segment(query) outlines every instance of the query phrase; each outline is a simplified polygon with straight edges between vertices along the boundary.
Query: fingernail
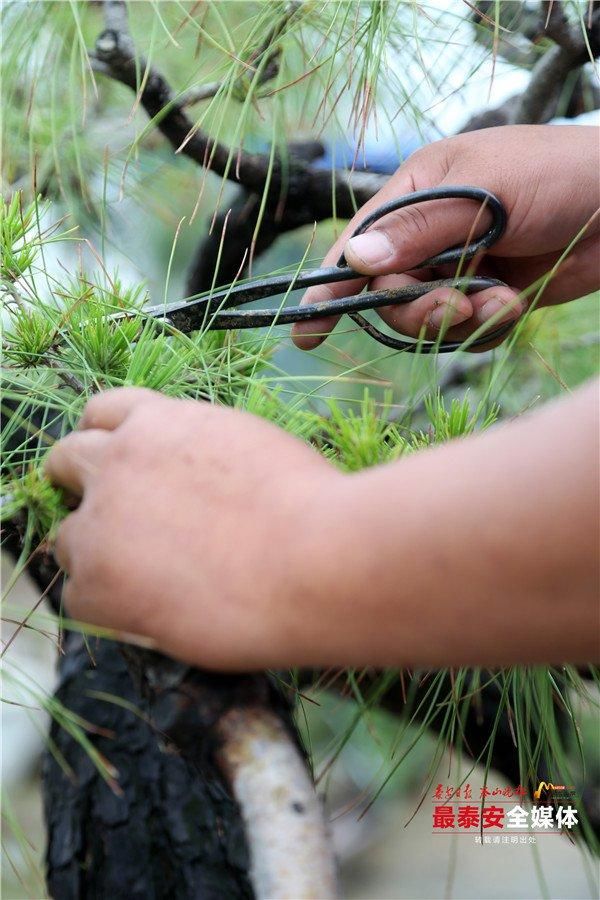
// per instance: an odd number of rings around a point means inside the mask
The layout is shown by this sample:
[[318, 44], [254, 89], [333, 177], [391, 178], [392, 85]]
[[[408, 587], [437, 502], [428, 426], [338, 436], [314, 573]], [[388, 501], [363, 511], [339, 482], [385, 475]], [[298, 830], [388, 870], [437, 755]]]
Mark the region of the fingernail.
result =
[[446, 303], [442, 303], [435, 307], [430, 314], [428, 320], [428, 324], [437, 330], [443, 327], [447, 327], [458, 324], [469, 318], [470, 313], [465, 313]]
[[497, 316], [496, 322], [499, 324], [516, 318], [522, 313], [522, 304], [517, 299], [511, 300], [504, 300], [498, 297], [492, 297], [484, 304], [479, 313], [479, 318], [481, 322], [486, 322]]
[[386, 234], [380, 231], [373, 231], [351, 238], [347, 243], [346, 252], [349, 251], [368, 267], [372, 267], [380, 264], [386, 261], [394, 252], [394, 248]]

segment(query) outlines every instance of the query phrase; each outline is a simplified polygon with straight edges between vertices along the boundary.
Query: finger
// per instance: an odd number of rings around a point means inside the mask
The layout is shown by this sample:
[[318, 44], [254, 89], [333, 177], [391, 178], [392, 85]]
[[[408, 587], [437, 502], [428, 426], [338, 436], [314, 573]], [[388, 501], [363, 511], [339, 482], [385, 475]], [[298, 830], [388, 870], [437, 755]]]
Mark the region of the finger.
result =
[[[297, 322], [293, 324], [291, 331], [292, 340], [297, 347], [303, 350], [312, 350], [322, 343], [335, 327], [340, 317], [335, 315], [303, 322]], [[331, 285], [325, 285], [308, 289], [301, 300], [301, 306], [322, 301], [332, 300], [340, 297], [358, 295], [368, 282], [367, 278], [360, 280], [352, 280]], [[332, 264], [326, 257], [323, 262], [323, 266]]]
[[[384, 321], [393, 329], [406, 336], [414, 337], [425, 336], [429, 339], [435, 339], [442, 330], [446, 340], [464, 340], [484, 325], [488, 325], [491, 330], [506, 322], [517, 319], [524, 311], [525, 305], [516, 291], [506, 286], [498, 286], [466, 296], [453, 288], [438, 288], [407, 304], [380, 308], [379, 313]], [[384, 276], [374, 279], [371, 285], [372, 290], [390, 289], [420, 282], [417, 278], [406, 275], [398, 276]]]
[[488, 325], [493, 328], [510, 321], [518, 319], [525, 310], [525, 304], [517, 292], [509, 287], [498, 286], [470, 295], [470, 299], [474, 312], [474, 318], [478, 325]]
[[[349, 238], [344, 247], [345, 259], [352, 268], [369, 276], [405, 272], [450, 247], [464, 243], [482, 233], [488, 225], [489, 217], [483, 205], [464, 199], [443, 199], [424, 202], [395, 211], [385, 216], [363, 234]], [[329, 297], [323, 295], [322, 289], [314, 288], [306, 293], [303, 303], [358, 292], [366, 282], [355, 280], [341, 283], [329, 289]], [[377, 195], [377, 206], [386, 201], [386, 193], [392, 192], [395, 197], [408, 192], [394, 177], [394, 184]], [[316, 331], [314, 323], [307, 323], [294, 329], [294, 337]], [[313, 337], [295, 341], [304, 348], [317, 345], [321, 339]], [[336, 320], [318, 323], [322, 332], [330, 330]], [[334, 263], [338, 260], [328, 253], [325, 264]], [[371, 207], [370, 203], [361, 210], [360, 221]], [[356, 216], [351, 224], [354, 228], [358, 222]], [[343, 237], [351, 230], [347, 228]], [[414, 176], [411, 180], [414, 189]]]
[[144, 388], [130, 387], [111, 389], [110, 390], [96, 394], [87, 402], [78, 425], [78, 430], [93, 429], [115, 430], [136, 409], [145, 404], [162, 396], [156, 392]]
[[[381, 317], [392, 329], [406, 336], [417, 338], [424, 335], [429, 338], [437, 337], [440, 331], [446, 331], [451, 327], [470, 320], [473, 315], [473, 307], [469, 298], [457, 290], [445, 286], [429, 292], [421, 297], [406, 304], [391, 305], [378, 310]], [[373, 290], [391, 289], [408, 285], [421, 283], [416, 277], [405, 275], [399, 276], [393, 275], [374, 279], [371, 286]]]
[[50, 480], [56, 485], [62, 487], [76, 496], [82, 496], [85, 488], [98, 472], [108, 444], [111, 439], [107, 432], [100, 430], [89, 430], [84, 432], [72, 432], [54, 445], [47, 457], [45, 463], [45, 471]]
[[[439, 183], [444, 176], [443, 149], [438, 150], [438, 145], [431, 145], [425, 162], [423, 156], [417, 153], [404, 163], [386, 185], [364, 205], [350, 221], [323, 260], [323, 266], [336, 265], [349, 238], [366, 216], [391, 199]], [[340, 317], [329, 317], [322, 319], [298, 323], [293, 326], [291, 334], [295, 344], [302, 349], [313, 349], [321, 343], [334, 327]], [[310, 288], [304, 295], [301, 301], [302, 305], [324, 300], [328, 300], [359, 293], [369, 280], [365, 279], [353, 279], [332, 285]], [[426, 253], [419, 261], [426, 258]]]
[[451, 247], [467, 243], [484, 232], [489, 223], [489, 217], [484, 204], [461, 198], [451, 198], [426, 201], [391, 212], [378, 221], [364, 233], [350, 238], [344, 249], [346, 260], [352, 268], [367, 275], [380, 275], [404, 271], [417, 267], [427, 259], [434, 256]]
[[54, 557], [56, 561], [62, 570], [68, 574], [71, 570], [73, 551], [74, 539], [77, 534], [81, 532], [81, 523], [77, 512], [73, 512], [66, 517], [61, 523], [56, 534], [52, 548]]
[[65, 579], [62, 591], [62, 603], [63, 609], [68, 618], [76, 622], [87, 621], [87, 616], [82, 615], [81, 604], [81, 592], [79, 583], [70, 576]]
[[[470, 337], [476, 331], [478, 340], [484, 338], [486, 333], [494, 332], [504, 324], [516, 321], [526, 311], [526, 304], [517, 292], [508, 287], [496, 287], [469, 296], [474, 308], [474, 312], [472, 321], [449, 330], [448, 334], [444, 336], [445, 340], [462, 341]], [[485, 352], [500, 345], [509, 336], [510, 330], [507, 333], [484, 343], [467, 346], [467, 351], [475, 353]]]
[[[501, 299], [490, 295], [490, 291], [480, 293], [488, 296], [471, 295], [467, 298], [473, 305], [478, 304], [478, 309], [474, 308], [472, 316], [461, 323], [450, 327], [444, 324], [440, 330], [429, 325], [425, 332], [425, 336], [430, 340], [442, 338], [443, 342], [468, 342], [475, 334], [478, 341], [482, 340], [487, 333], [491, 333], [499, 329], [501, 325], [516, 320], [526, 308], [515, 293], [512, 304], [505, 295]], [[468, 343], [464, 350], [475, 353], [484, 352], [500, 345], [506, 338], [510, 332], [508, 331], [500, 336], [484, 343]], [[501, 306], [498, 312], [494, 311], [492, 316], [481, 315], [481, 310], [488, 302], [494, 306], [499, 302]]]

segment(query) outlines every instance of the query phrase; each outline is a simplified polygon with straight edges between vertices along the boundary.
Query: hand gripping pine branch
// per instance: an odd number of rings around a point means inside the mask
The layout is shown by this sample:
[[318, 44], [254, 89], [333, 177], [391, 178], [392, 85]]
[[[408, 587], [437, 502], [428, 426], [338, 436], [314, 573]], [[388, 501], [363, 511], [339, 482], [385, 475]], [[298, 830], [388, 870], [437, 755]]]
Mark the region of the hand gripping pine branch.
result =
[[[131, 645], [124, 652], [136, 689], [132, 692], [118, 672], [119, 644], [101, 642], [95, 651], [106, 665], [98, 667], [99, 688], [112, 683], [115, 694], [138, 709], [149, 703], [148, 732], [143, 738], [146, 765], [156, 768], [157, 736], [185, 759], [190, 768], [188, 792], [200, 794], [204, 817], [223, 815], [235, 833], [225, 836], [225, 845], [237, 842], [235, 817], [240, 815], [250, 856], [249, 876], [254, 896], [331, 897], [336, 896], [336, 872], [323, 814], [291, 719], [290, 705], [273, 679], [261, 674], [231, 677], [213, 675], [176, 663], [164, 656]], [[76, 788], [61, 781], [61, 772], [54, 770], [45, 777], [46, 810], [49, 833], [47, 865], [49, 887], [54, 897], [83, 889], [77, 861], [83, 834], [99, 829], [99, 842], [85, 837], [88, 878], [97, 885], [109, 882], [111, 870], [127, 879], [131, 865], [122, 868], [107, 813], [102, 779], [88, 777]], [[110, 0], [105, 5], [106, 29], [98, 40], [94, 68], [137, 90], [139, 76], [142, 105], [177, 150], [193, 128], [162, 76], [137, 58], [127, 26], [126, 3]], [[214, 834], [206, 848], [196, 847], [189, 895], [195, 895], [216, 865], [226, 894], [226, 877], [234, 878], [239, 892], [246, 873], [227, 874], [227, 861], [221, 858]], [[211, 165], [226, 177], [232, 177], [229, 151], [197, 132], [186, 143], [185, 152], [204, 166]], [[70, 697], [71, 708], [81, 710], [83, 701], [69, 692], [78, 665], [85, 681], [87, 651], [75, 632], [63, 644], [70, 663], [64, 667], [59, 692]], [[265, 157], [245, 155], [237, 171], [258, 189], [267, 174]], [[85, 764], [86, 752], [58, 727], [52, 735], [56, 746], [64, 745], [76, 771]], [[49, 357], [44, 361], [72, 391], [80, 395], [86, 388], [56, 360]], [[120, 842], [134, 848], [141, 825], [136, 807], [130, 806], [127, 824], [132, 833]], [[221, 778], [235, 801], [220, 814], [214, 793]], [[176, 790], [182, 774], [163, 773], [166, 792]], [[94, 813], [88, 811], [86, 820], [79, 821], [82, 792], [86, 795], [85, 809], [97, 808], [99, 817], [93, 826]], [[52, 599], [59, 610], [62, 579], [55, 577]], [[114, 735], [107, 748], [109, 758], [119, 751], [120, 736]], [[115, 783], [117, 794], [134, 778], [125, 763], [123, 786]], [[72, 836], [57, 854], [57, 843], [66, 826]], [[168, 831], [171, 812], [165, 809], [157, 828]], [[200, 820], [190, 834], [191, 843], [203, 838]], [[149, 892], [156, 892], [151, 870], [144, 874]], [[8, 523], [17, 538], [16, 545], [20, 547], [19, 522]], [[213, 792], [202, 788], [203, 778], [214, 781]], [[90, 718], [97, 722], [104, 715], [95, 707]], [[266, 66], [272, 71], [277, 59], [273, 55]], [[127, 722], [125, 740], [136, 725]], [[179, 832], [170, 839], [185, 844]]]
[[[248, 877], [255, 897], [331, 898], [336, 896], [336, 869], [324, 816], [292, 718], [292, 701], [272, 676], [260, 673], [233, 676], [214, 674], [184, 665], [147, 648], [115, 642], [133, 636], [115, 635], [116, 640], [86, 640], [74, 629], [63, 634], [59, 662], [59, 686], [53, 701], [98, 728], [93, 743], [101, 756], [118, 762], [114, 785], [108, 787], [89, 760], [88, 752], [57, 719], [51, 728], [51, 742], [69, 762], [69, 772], [48, 752], [43, 777], [48, 834], [47, 881], [52, 897], [79, 896], [88, 890], [104, 896], [113, 877], [155, 895], [158, 881], [151, 867], [141, 872], [131, 865], [131, 856], [155, 853], [165, 840], [178, 853], [188, 844], [193, 849], [193, 867], [179, 870], [172, 890], [179, 896], [197, 896], [206, 879], [217, 878], [226, 896], [246, 896], [242, 888]], [[26, 567], [57, 615], [62, 616], [62, 574], [45, 541], [31, 555]], [[63, 434], [58, 420], [47, 426], [43, 415], [33, 404], [12, 436], [15, 445], [26, 442], [32, 427], [50, 443]], [[26, 523], [19, 513], [3, 525], [3, 546], [19, 560]], [[196, 813], [183, 812], [181, 823], [176, 822], [168, 801], [176, 796], [181, 804], [193, 803]], [[118, 836], [110, 810], [117, 803], [128, 833]], [[146, 811], [146, 793], [158, 790], [166, 800]], [[184, 761], [185, 767], [178, 770], [161, 762], [165, 752]], [[125, 705], [113, 713], [97, 700], [111, 696]], [[3, 419], [19, 411], [19, 404], [7, 399], [3, 405]], [[202, 837], [206, 821], [215, 830], [217, 821], [227, 833]], [[84, 387], [65, 378], [65, 385], [80, 394]], [[45, 358], [44, 363], [64, 376], [61, 365]], [[146, 816], [154, 816], [153, 832], [146, 834]], [[81, 874], [79, 856], [83, 849], [86, 857], [85, 875]], [[229, 857], [235, 852], [237, 862], [231, 867]], [[120, 657], [126, 658], [130, 679]], [[247, 872], [246, 847], [250, 857]]]

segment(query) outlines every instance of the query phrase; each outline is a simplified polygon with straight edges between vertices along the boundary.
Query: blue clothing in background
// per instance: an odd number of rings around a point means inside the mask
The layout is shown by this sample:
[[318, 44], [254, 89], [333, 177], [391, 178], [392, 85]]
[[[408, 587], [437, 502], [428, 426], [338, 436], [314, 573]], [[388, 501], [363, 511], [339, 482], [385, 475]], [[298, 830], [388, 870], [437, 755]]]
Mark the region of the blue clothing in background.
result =
[[376, 140], [367, 136], [357, 152], [357, 142], [351, 139], [339, 139], [332, 143], [325, 142], [325, 154], [311, 164], [316, 168], [325, 169], [339, 168], [346, 169], [367, 170], [380, 174], [393, 174], [405, 159], [427, 142], [425, 138], [407, 130], [397, 141], [387, 140]]

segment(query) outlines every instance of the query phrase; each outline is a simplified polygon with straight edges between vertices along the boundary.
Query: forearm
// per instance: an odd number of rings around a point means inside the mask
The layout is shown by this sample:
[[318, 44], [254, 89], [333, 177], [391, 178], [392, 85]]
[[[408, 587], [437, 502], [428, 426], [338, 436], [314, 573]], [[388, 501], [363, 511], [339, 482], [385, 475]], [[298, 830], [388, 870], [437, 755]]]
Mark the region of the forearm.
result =
[[321, 515], [326, 554], [317, 569], [323, 577], [309, 587], [299, 645], [311, 658], [299, 661], [320, 664], [433, 666], [587, 662], [598, 656], [598, 387], [595, 383], [537, 413], [477, 436], [414, 455], [395, 463], [342, 478], [335, 487], [336, 498]]
[[174, 400], [134, 388], [97, 394], [88, 404], [78, 430], [55, 445], [46, 462], [49, 477], [83, 501], [62, 523], [55, 541], [55, 556], [69, 574], [63, 598], [72, 618], [149, 638], [163, 652], [204, 667], [232, 670], [317, 666], [400, 666], [423, 667], [549, 662], [588, 662], [597, 656], [598, 614], [598, 387], [594, 384], [573, 397], [511, 424], [354, 475], [341, 474], [311, 448], [258, 418], [216, 406]]

